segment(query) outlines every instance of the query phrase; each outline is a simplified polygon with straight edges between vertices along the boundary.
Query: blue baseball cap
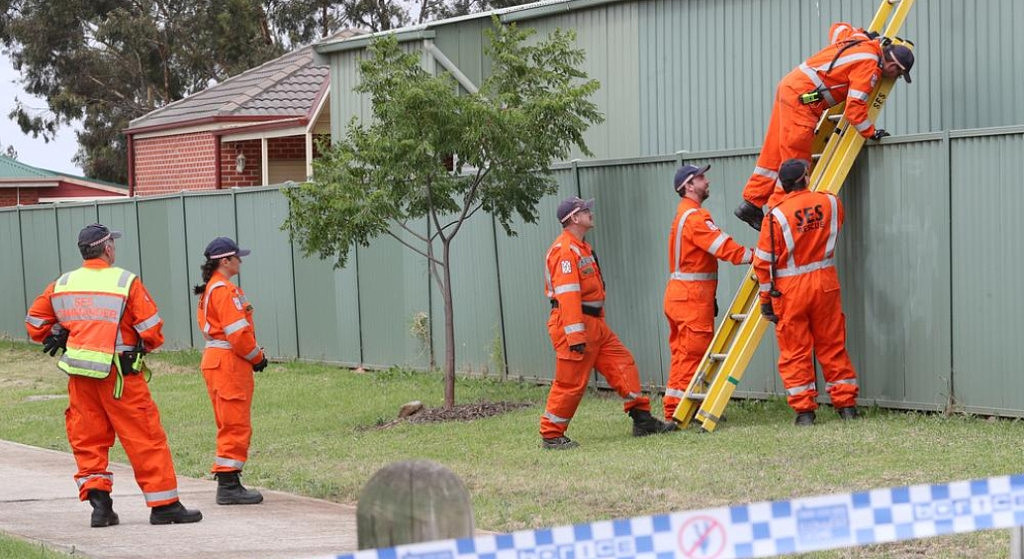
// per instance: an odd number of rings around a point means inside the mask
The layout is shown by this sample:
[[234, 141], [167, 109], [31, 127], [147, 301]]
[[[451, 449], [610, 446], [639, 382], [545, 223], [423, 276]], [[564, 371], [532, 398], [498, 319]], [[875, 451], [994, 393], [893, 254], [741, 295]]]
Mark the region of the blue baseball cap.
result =
[[557, 211], [557, 215], [559, 222], [564, 224], [571, 216], [582, 210], [592, 210], [594, 205], [594, 199], [585, 200], [576, 196], [572, 196], [562, 201], [559, 205]]
[[250, 250], [240, 248], [235, 241], [227, 237], [215, 237], [207, 246], [203, 254], [207, 259], [212, 260], [234, 256], [242, 257], [251, 254]]
[[675, 174], [674, 183], [674, 188], [676, 192], [679, 192], [685, 184], [687, 182], [691, 179], [696, 176], [705, 174], [709, 170], [711, 166], [710, 164], [703, 167], [688, 164], [678, 168]]
[[94, 247], [108, 240], [120, 238], [123, 234], [119, 231], [115, 231], [111, 230], [104, 225], [97, 223], [85, 226], [79, 233], [78, 242], [78, 247]]

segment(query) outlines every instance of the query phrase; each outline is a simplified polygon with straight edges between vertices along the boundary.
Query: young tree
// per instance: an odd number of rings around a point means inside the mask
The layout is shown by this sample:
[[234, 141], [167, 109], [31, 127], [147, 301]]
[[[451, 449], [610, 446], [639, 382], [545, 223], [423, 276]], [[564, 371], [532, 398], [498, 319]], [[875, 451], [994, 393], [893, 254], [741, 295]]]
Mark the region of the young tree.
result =
[[[305, 253], [336, 258], [336, 267], [343, 267], [353, 244], [367, 246], [372, 239], [387, 234], [425, 258], [444, 302], [445, 334], [445, 408], [454, 406], [455, 353], [451, 269], [451, 244], [465, 222], [481, 210], [490, 214], [512, 235], [511, 221], [517, 217], [530, 224], [537, 220], [536, 204], [557, 188], [549, 170], [552, 161], [567, 159], [574, 147], [591, 156], [582, 136], [589, 126], [604, 119], [590, 99], [600, 85], [578, 68], [584, 59], [584, 51], [574, 47], [575, 33], [559, 30], [534, 45], [525, 41], [533, 32], [502, 24], [494, 17], [486, 53], [492, 61], [492, 71], [475, 94], [462, 94], [450, 75], [431, 75], [421, 67], [421, 55], [402, 51], [394, 37], [379, 38], [370, 46], [371, 56], [361, 64], [361, 83], [355, 90], [371, 97], [374, 117], [371, 123], [350, 122], [345, 135], [315, 163], [314, 180], [288, 192], [291, 213], [284, 225]], [[413, 229], [410, 223], [425, 217], [429, 223], [426, 233]]]

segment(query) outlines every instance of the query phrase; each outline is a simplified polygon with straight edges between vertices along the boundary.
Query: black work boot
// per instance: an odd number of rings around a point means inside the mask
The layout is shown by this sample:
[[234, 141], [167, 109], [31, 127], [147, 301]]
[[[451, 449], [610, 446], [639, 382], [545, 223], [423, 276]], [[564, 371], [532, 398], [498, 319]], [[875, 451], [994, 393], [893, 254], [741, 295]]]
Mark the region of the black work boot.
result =
[[745, 199], [735, 211], [734, 209], [734, 214], [741, 220], [745, 222], [757, 231], [760, 231], [764, 214], [763, 210], [746, 200]]
[[578, 447], [579, 443], [565, 436], [558, 436], [560, 437], [544, 438], [543, 437], [541, 445], [543, 449], [550, 450], [566, 450]]
[[257, 504], [263, 502], [263, 496], [259, 491], [246, 489], [241, 483], [239, 477], [241, 472], [218, 472], [214, 474], [218, 481], [218, 486], [216, 496], [216, 504], [221, 505], [248, 504]]
[[794, 423], [797, 426], [805, 427], [808, 426], [813, 426], [815, 422], [816, 416], [814, 411], [809, 411], [807, 412], [799, 412], [796, 417]]
[[89, 502], [93, 508], [91, 519], [91, 527], [105, 527], [119, 524], [119, 518], [112, 508], [112, 500], [109, 492], [96, 489], [90, 489], [87, 493]]
[[847, 421], [857, 419], [860, 417], [858, 410], [855, 406], [840, 408], [836, 410], [839, 416], [842, 420]]
[[177, 523], [190, 523], [199, 522], [203, 517], [200, 511], [186, 509], [179, 501], [166, 505], [151, 508], [150, 523], [154, 525], [161, 525]]
[[633, 421], [633, 435], [638, 437], [653, 434], [668, 433], [676, 430], [677, 426], [674, 421], [664, 422], [653, 417], [649, 411], [636, 409], [634, 408], [628, 412]]

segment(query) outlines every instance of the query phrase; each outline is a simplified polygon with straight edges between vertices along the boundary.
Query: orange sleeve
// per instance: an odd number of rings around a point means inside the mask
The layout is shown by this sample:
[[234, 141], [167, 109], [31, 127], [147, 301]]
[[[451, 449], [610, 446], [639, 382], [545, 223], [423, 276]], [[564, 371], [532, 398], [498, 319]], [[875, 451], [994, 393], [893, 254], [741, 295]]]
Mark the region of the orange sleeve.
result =
[[43, 293], [37, 296], [28, 310], [25, 320], [27, 333], [32, 340], [36, 342], [41, 342], [49, 335], [51, 330], [57, 322], [57, 319], [50, 298], [53, 292], [55, 282], [51, 282], [46, 288]]
[[718, 259], [728, 261], [737, 265], [751, 263], [752, 251], [736, 242], [727, 234], [716, 226], [707, 211], [702, 211], [695, 216], [691, 216], [684, 225], [684, 235], [689, 236], [695, 245]]
[[130, 287], [124, 317], [122, 323], [128, 325], [142, 340], [146, 351], [152, 351], [163, 345], [164, 339], [162, 332], [163, 321], [159, 314], [157, 306], [140, 279], [136, 278]]
[[870, 138], [875, 132], [875, 128], [868, 118], [868, 101], [878, 81], [881, 77], [881, 71], [876, 61], [870, 60], [863, 60], [854, 64], [849, 73], [849, 87], [844, 111], [844, 115], [853, 127], [865, 138]]
[[[775, 219], [770, 219], [767, 215], [764, 220], [758, 241], [757, 248], [754, 253], [753, 262], [754, 269], [759, 285], [759, 295], [762, 303], [769, 302], [770, 298], [772, 246], [771, 245], [771, 229], [779, 227]], [[782, 239], [781, 229], [775, 230], [775, 237], [777, 242]]]
[[563, 245], [552, 254], [548, 263], [552, 284], [560, 310], [561, 326], [570, 346], [586, 342], [585, 328], [582, 311], [581, 280], [579, 266], [579, 257], [567, 246]]
[[225, 288], [211, 290], [207, 306], [208, 320], [215, 320], [222, 330], [234, 353], [243, 359], [253, 364], [259, 363], [264, 357], [264, 353], [258, 344], [255, 335], [254, 328], [243, 307], [237, 291], [230, 284]]

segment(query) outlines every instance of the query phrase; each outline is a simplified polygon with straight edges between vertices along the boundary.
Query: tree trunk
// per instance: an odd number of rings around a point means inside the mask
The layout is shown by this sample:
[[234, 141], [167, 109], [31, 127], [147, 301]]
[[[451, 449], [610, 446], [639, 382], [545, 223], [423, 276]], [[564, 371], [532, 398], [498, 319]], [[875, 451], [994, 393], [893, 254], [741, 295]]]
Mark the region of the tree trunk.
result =
[[450, 249], [451, 237], [443, 239], [443, 283], [441, 289], [444, 306], [445, 332], [444, 405], [444, 409], [451, 410], [455, 404], [455, 351], [453, 305], [450, 266]]

